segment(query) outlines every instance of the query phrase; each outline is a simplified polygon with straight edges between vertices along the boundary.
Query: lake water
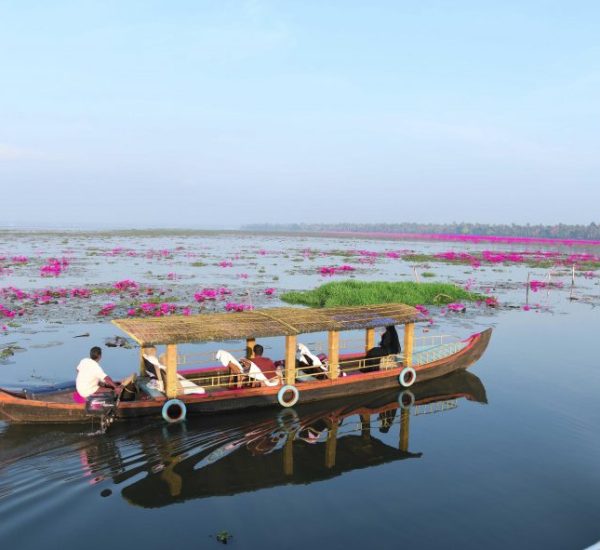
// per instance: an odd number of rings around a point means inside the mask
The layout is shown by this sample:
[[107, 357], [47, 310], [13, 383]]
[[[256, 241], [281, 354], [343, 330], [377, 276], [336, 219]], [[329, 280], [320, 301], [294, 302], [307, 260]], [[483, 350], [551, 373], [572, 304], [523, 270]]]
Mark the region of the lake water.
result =
[[[0, 256], [27, 255], [27, 264], [13, 266], [0, 277], [0, 286], [32, 291], [48, 288], [106, 288], [126, 278], [164, 293], [165, 301], [194, 310], [222, 310], [228, 301], [260, 307], [282, 305], [277, 296], [286, 290], [311, 288], [331, 279], [320, 276], [318, 267], [351, 263], [356, 270], [333, 279], [409, 280], [426, 271], [436, 275], [430, 280], [455, 282], [498, 297], [500, 308], [469, 304], [461, 315], [430, 307], [434, 325], [418, 325], [421, 334], [444, 333], [463, 337], [488, 326], [495, 328], [488, 350], [469, 372], [414, 386], [415, 406], [400, 408], [397, 390], [281, 410], [191, 419], [180, 425], [166, 425], [161, 421], [113, 425], [105, 435], [78, 428], [19, 426], [0, 422], [0, 542], [3, 548], [58, 548], [76, 544], [88, 548], [163, 547], [200, 548], [221, 547], [216, 535], [225, 531], [233, 548], [398, 548], [404, 546], [426, 548], [583, 548], [600, 540], [600, 362], [596, 346], [600, 325], [600, 290], [596, 274], [578, 275], [572, 291], [569, 268], [534, 268], [523, 265], [420, 265], [384, 254], [409, 250], [421, 253], [492, 249], [490, 245], [247, 235], [181, 235], [168, 237], [129, 235], [52, 235], [4, 234], [0, 240]], [[43, 305], [0, 299], [8, 307], [26, 309], [0, 336], [0, 347], [19, 346], [25, 349], [0, 363], [0, 386], [58, 382], [72, 377], [75, 365], [90, 347], [119, 332], [97, 311], [107, 303], [115, 303], [114, 316], [124, 315], [132, 297], [100, 293], [88, 299], [60, 298]], [[136, 369], [136, 349], [104, 348], [103, 364], [109, 373], [119, 377]], [[69, 257], [68, 267], [56, 278], [41, 278], [39, 268], [51, 257]], [[199, 304], [192, 296], [202, 288], [223, 286], [232, 292], [219, 300]], [[549, 281], [557, 284], [527, 294], [526, 279]], [[280, 358], [283, 344], [276, 339], [264, 342], [272, 357]], [[358, 250], [380, 253], [371, 263], [367, 254], [350, 254]]]

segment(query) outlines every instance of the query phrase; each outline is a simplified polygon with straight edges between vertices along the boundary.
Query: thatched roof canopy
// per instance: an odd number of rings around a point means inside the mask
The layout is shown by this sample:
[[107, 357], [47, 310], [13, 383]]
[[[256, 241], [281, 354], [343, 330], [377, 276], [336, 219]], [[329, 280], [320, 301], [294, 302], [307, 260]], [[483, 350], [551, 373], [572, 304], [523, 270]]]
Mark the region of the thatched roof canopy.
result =
[[113, 320], [113, 323], [140, 344], [146, 346], [164, 344], [191, 343], [302, 334], [332, 330], [339, 331], [380, 327], [417, 321], [420, 313], [413, 307], [403, 304], [385, 304], [379, 305], [315, 309], [284, 307], [232, 313], [211, 313], [188, 316], [173, 316], [154, 318], [123, 319]]

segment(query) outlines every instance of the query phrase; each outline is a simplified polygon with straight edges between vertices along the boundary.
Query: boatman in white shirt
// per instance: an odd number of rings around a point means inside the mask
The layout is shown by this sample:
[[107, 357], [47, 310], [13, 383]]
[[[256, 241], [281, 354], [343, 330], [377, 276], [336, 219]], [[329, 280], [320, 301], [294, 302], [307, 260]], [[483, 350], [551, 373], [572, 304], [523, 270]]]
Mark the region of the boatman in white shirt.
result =
[[81, 397], [86, 398], [94, 394], [106, 392], [106, 388], [113, 390], [118, 390], [120, 385], [112, 380], [104, 371], [99, 364], [102, 354], [102, 349], [96, 346], [91, 348], [90, 353], [90, 357], [82, 359], [77, 367], [76, 389]]

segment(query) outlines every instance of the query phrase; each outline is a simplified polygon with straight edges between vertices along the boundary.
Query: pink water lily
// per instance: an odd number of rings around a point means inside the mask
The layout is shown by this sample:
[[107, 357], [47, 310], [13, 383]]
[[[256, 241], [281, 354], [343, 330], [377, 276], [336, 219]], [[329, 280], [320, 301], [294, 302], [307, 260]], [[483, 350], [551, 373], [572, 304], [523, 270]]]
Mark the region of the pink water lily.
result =
[[487, 297], [484, 302], [485, 303], [487, 307], [491, 307], [494, 308], [498, 306], [498, 302], [497, 298], [493, 297]]
[[225, 310], [228, 311], [240, 312], [245, 311], [249, 311], [254, 309], [254, 306], [248, 304], [234, 303], [230, 302], [225, 305]]
[[345, 264], [341, 266], [335, 266], [323, 267], [319, 268], [319, 273], [323, 276], [332, 276], [339, 272], [348, 272], [353, 271], [356, 269], [350, 265]]
[[464, 304], [460, 303], [449, 303], [451, 304], [447, 304], [446, 308], [448, 311], [457, 312], [461, 312], [461, 313], [466, 311], [466, 307]]
[[0, 304], [0, 316], [11, 319], [15, 317], [16, 313], [15, 311], [11, 310], [4, 306], [5, 305]]
[[267, 288], [266, 288], [264, 292], [267, 296], [272, 296], [276, 291], [276, 289], [271, 287]]
[[99, 315], [106, 316], [113, 312], [116, 306], [114, 303], [109, 303], [104, 305], [98, 313]]
[[201, 291], [194, 294], [194, 299], [198, 302], [202, 302], [206, 300], [215, 300], [219, 297], [221, 297], [232, 294], [232, 291], [225, 287], [221, 287], [217, 289], [209, 288], [203, 288]]
[[28, 258], [25, 256], [13, 256], [11, 259], [13, 263], [18, 264], [24, 264], [28, 263]]
[[420, 314], [424, 316], [428, 316], [429, 315], [429, 311], [425, 306], [417, 304], [417, 305], [413, 306], [419, 311]]
[[43, 265], [40, 269], [40, 275], [46, 277], [58, 277], [61, 273], [69, 264], [68, 260], [64, 257], [61, 261], [54, 258], [50, 258], [47, 264]]
[[113, 285], [114, 288], [120, 291], [136, 290], [139, 288], [139, 284], [134, 281], [129, 279], [125, 279], [117, 282]]
[[87, 289], [83, 288], [75, 288], [71, 290], [71, 295], [72, 297], [85, 298], [89, 298], [91, 295], [91, 291]]

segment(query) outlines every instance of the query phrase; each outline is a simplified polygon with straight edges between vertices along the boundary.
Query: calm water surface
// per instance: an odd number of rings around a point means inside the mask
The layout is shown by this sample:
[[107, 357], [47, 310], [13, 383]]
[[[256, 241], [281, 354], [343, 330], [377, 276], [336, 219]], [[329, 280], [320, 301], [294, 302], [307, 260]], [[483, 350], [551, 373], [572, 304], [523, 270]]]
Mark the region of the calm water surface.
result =
[[[227, 530], [233, 548], [388, 548], [409, 547], [520, 548], [583, 548], [600, 540], [600, 361], [597, 350], [600, 310], [592, 304], [569, 301], [567, 291], [535, 297], [545, 305], [537, 312], [504, 309], [439, 320], [440, 330], [464, 336], [487, 325], [495, 328], [488, 351], [469, 372], [414, 386], [415, 405], [405, 410], [398, 405], [398, 391], [386, 392], [295, 408], [188, 420], [184, 425], [167, 426], [162, 422], [116, 425], [103, 435], [79, 428], [46, 428], [0, 424], [0, 542], [3, 548], [59, 548], [75, 544], [91, 549], [134, 547], [217, 548], [216, 533]], [[5, 336], [4, 341], [18, 341], [29, 349], [0, 368], [1, 384], [63, 379], [92, 344], [116, 332], [106, 324], [41, 324]], [[136, 350], [105, 350], [106, 368], [116, 375], [129, 373]], [[510, 268], [500, 274], [478, 273], [480, 280], [523, 280], [523, 268]], [[461, 267], [433, 266], [437, 273], [457, 280], [472, 277]], [[520, 292], [507, 290], [503, 297], [513, 302], [524, 299]], [[273, 356], [280, 354], [279, 343], [269, 342]], [[386, 268], [381, 268], [372, 278], [384, 278]], [[71, 338], [86, 331], [91, 338]], [[281, 282], [291, 288], [302, 288], [300, 284]], [[593, 280], [588, 292], [598, 292]]]

